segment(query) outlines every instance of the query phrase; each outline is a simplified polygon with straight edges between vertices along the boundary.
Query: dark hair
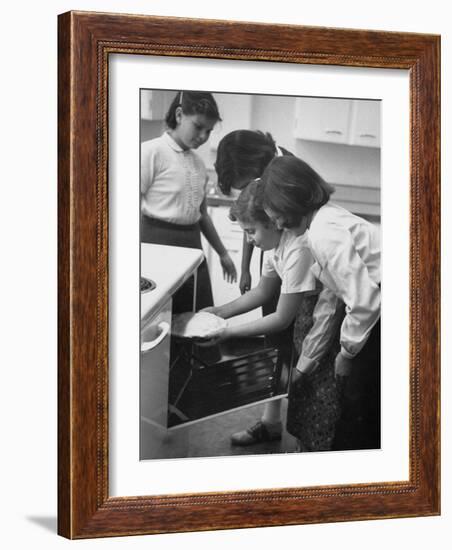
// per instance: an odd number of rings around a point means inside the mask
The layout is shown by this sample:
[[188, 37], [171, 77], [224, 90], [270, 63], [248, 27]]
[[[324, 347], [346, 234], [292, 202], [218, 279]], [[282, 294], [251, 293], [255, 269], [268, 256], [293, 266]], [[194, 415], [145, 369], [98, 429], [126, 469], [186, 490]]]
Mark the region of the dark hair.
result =
[[275, 157], [276, 151], [276, 146], [271, 134], [259, 131], [245, 130], [236, 130], [223, 137], [219, 143], [216, 158], [215, 167], [218, 177], [218, 185], [223, 194], [229, 195], [231, 188], [233, 188], [238, 180], [242, 180], [249, 178], [250, 181], [261, 176], [264, 170], [271, 160]]
[[334, 190], [332, 186], [325, 182], [319, 174], [305, 162], [294, 156], [276, 157], [268, 166], [262, 177], [263, 187], [263, 206], [284, 217], [285, 221], [285, 227], [289, 228], [298, 226], [301, 222], [303, 217], [327, 203]]
[[169, 108], [165, 118], [165, 122], [170, 129], [175, 129], [177, 125], [176, 116], [176, 109], [180, 106], [184, 115], [191, 115], [200, 114], [204, 115], [208, 118], [217, 121], [221, 120], [218, 107], [213, 95], [209, 92], [188, 91], [184, 90], [177, 93]]
[[272, 225], [272, 222], [265, 212], [263, 206], [263, 185], [261, 180], [259, 179], [250, 182], [247, 186], [240, 194], [238, 198], [231, 207], [229, 216], [232, 221], [237, 221], [245, 223], [252, 223], [259, 222], [266, 226]]

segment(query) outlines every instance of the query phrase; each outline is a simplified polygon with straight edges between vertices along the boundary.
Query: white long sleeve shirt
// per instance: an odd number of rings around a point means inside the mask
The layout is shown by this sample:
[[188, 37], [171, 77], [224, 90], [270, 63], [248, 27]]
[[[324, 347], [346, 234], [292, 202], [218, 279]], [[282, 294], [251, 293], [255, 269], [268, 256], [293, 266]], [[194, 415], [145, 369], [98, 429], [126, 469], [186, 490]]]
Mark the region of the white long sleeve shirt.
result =
[[338, 206], [329, 202], [315, 213], [308, 232], [308, 242], [315, 262], [311, 269], [316, 278], [320, 280], [324, 287], [314, 311], [314, 324], [304, 341], [301, 355], [297, 367], [301, 372], [308, 372], [314, 368], [323, 355], [328, 346], [341, 302], [345, 303], [345, 317], [342, 323], [340, 336], [341, 350], [345, 357], [352, 358], [361, 350], [368, 338], [371, 330], [380, 317], [380, 242], [379, 231], [376, 226]]

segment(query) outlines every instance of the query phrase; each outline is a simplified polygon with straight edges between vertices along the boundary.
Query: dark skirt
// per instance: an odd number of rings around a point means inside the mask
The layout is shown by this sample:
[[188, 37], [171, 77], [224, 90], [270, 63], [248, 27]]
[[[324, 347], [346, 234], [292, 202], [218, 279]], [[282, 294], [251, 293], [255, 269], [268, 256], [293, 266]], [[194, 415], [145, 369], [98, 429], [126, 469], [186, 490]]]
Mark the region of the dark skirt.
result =
[[[317, 367], [312, 373], [301, 375], [296, 382], [290, 385], [287, 418], [287, 431], [298, 439], [299, 450], [303, 452], [312, 451], [327, 451], [332, 449], [335, 434], [336, 424], [340, 416], [340, 398], [334, 375], [334, 361], [339, 349], [339, 335], [340, 323], [338, 323], [338, 334], [333, 340], [333, 345]], [[313, 312], [319, 295], [304, 297], [295, 321], [294, 334], [294, 342], [297, 352], [301, 353], [303, 341], [313, 325]]]
[[381, 447], [381, 383], [380, 379], [381, 367], [381, 352], [380, 319], [373, 328], [365, 345], [360, 352], [353, 360], [353, 365], [351, 375], [343, 378], [341, 392], [342, 413], [336, 429], [336, 435], [333, 447], [336, 450], [365, 449], [377, 449]]
[[[172, 246], [198, 249], [202, 250], [200, 228], [199, 223], [191, 225], [183, 225], [175, 224], [151, 218], [142, 214], [141, 217], [141, 242], [147, 243], [168, 245]], [[213, 299], [210, 279], [206, 260], [204, 259], [197, 271], [196, 311], [213, 305]], [[173, 296], [173, 313], [180, 313], [193, 310], [194, 277], [190, 277]]]

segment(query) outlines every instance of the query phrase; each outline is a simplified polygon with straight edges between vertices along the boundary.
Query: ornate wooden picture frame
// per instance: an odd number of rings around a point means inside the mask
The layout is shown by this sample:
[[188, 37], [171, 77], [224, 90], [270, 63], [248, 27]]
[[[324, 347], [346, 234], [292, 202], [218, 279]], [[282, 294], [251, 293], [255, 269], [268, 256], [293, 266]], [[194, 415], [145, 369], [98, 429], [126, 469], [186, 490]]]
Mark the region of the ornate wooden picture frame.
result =
[[[58, 326], [58, 443], [59, 459], [58, 482], [58, 532], [67, 538], [79, 538], [252, 527], [434, 515], [440, 512], [440, 146], [440, 37], [431, 35], [232, 22], [84, 12], [71, 12], [59, 15], [58, 172], [58, 283], [59, 303]], [[171, 56], [408, 70], [410, 82], [410, 293], [409, 481], [184, 494], [109, 497], [108, 463], [109, 377], [108, 244], [109, 240], [108, 177], [108, 98], [109, 56], [113, 54], [132, 54], [150, 56]]]

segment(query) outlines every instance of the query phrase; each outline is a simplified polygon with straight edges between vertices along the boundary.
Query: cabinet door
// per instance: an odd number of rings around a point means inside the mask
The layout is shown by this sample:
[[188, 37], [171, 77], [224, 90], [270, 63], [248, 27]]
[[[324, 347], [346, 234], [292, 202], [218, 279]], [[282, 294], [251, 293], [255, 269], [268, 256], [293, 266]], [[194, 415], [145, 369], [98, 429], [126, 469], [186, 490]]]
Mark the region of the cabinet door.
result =
[[171, 314], [172, 302], [171, 297], [160, 312], [147, 322], [141, 329], [140, 378], [140, 414], [142, 422], [166, 428], [167, 424], [168, 390], [169, 373]]
[[351, 114], [350, 145], [355, 145], [369, 147], [380, 147], [380, 117], [381, 101], [375, 100], [354, 100]]
[[[209, 207], [209, 213], [216, 229], [225, 247], [229, 253], [235, 265], [239, 279], [241, 272], [241, 264], [243, 244], [243, 232], [238, 223], [232, 222], [229, 218], [229, 207], [225, 206]], [[222, 268], [218, 256], [203, 238], [203, 244], [209, 268], [215, 305], [220, 305], [232, 301], [240, 296], [239, 284], [239, 280], [234, 283], [229, 283], [224, 280]], [[254, 250], [250, 267], [252, 279], [252, 286], [256, 286], [260, 277], [260, 250]], [[235, 325], [254, 320], [262, 316], [261, 309], [259, 308], [250, 312], [241, 315], [234, 318], [229, 321], [230, 325]]]
[[307, 140], [345, 144], [348, 142], [349, 134], [349, 124], [352, 100], [342, 99], [306, 98], [297, 98], [296, 103], [296, 108], [295, 137]]

